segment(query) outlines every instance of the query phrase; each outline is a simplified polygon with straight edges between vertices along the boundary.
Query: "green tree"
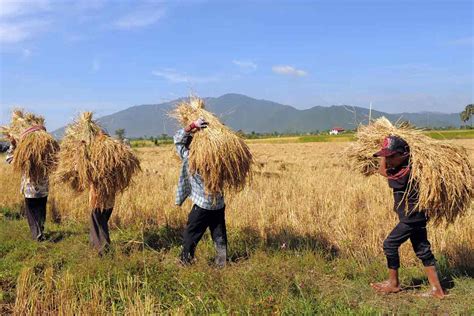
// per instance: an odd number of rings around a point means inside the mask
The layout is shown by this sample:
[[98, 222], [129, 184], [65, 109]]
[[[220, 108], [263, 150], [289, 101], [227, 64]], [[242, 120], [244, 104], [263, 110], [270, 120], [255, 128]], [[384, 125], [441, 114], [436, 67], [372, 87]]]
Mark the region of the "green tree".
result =
[[121, 128], [119, 130], [118, 128], [115, 132], [115, 136], [116, 135], [118, 139], [122, 141], [125, 137], [125, 129]]
[[469, 121], [472, 128], [472, 115], [474, 115], [474, 104], [470, 104], [465, 107], [465, 110], [460, 113], [461, 120], [465, 123]]

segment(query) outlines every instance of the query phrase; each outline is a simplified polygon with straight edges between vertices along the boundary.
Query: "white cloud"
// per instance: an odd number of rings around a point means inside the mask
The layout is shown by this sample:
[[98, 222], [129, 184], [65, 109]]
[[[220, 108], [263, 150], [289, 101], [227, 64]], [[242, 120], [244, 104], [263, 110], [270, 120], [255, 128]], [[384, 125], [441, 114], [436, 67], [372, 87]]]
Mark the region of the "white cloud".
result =
[[49, 22], [37, 20], [32, 20], [25, 22], [0, 22], [0, 43], [16, 43], [21, 42], [32, 37], [37, 34], [45, 30]]
[[294, 68], [293, 66], [285, 65], [277, 65], [272, 67], [272, 71], [277, 74], [295, 76], [300, 76], [298, 77], [306, 76], [307, 74], [307, 72], [303, 70]]
[[176, 83], [206, 83], [215, 81], [219, 80], [217, 76], [192, 76], [185, 73], [180, 73], [173, 69], [165, 69], [161, 70], [156, 70], [152, 72], [153, 75], [159, 77], [163, 78], [171, 82]]
[[119, 18], [112, 24], [114, 28], [123, 30], [127, 30], [146, 27], [156, 23], [164, 16], [165, 10], [162, 8], [144, 8], [126, 15]]
[[80, 12], [93, 11], [101, 9], [106, 5], [107, 0], [76, 0], [66, 4], [70, 7], [72, 6], [73, 8], [76, 12]]
[[0, 0], [0, 18], [12, 18], [33, 13], [40, 11], [44, 11], [50, 9], [51, 1], [49, 0]]
[[32, 53], [30, 49], [28, 49], [24, 48], [23, 50], [22, 48], [22, 56], [23, 58], [27, 58], [31, 56]]
[[474, 36], [470, 36], [470, 37], [459, 38], [448, 42], [448, 45], [459, 46], [473, 46], [474, 44]]
[[23, 41], [32, 37], [36, 34], [44, 31], [49, 22], [45, 20], [35, 17], [36, 14], [50, 10], [51, 0], [0, 0], [0, 43], [15, 43]]
[[232, 63], [241, 68], [245, 70], [249, 70], [253, 71], [257, 69], [257, 64], [251, 61], [239, 60], [233, 60]]
[[76, 0], [72, 1], [56, 0], [0, 0], [0, 43], [8, 43], [13, 44], [33, 38], [40, 33], [48, 31], [50, 27], [59, 17], [72, 16], [78, 21], [89, 14], [91, 11], [95, 11], [103, 8], [107, 0]]
[[96, 73], [97, 72], [99, 71], [101, 67], [101, 63], [99, 59], [97, 58], [95, 58], [92, 63], [92, 72]]

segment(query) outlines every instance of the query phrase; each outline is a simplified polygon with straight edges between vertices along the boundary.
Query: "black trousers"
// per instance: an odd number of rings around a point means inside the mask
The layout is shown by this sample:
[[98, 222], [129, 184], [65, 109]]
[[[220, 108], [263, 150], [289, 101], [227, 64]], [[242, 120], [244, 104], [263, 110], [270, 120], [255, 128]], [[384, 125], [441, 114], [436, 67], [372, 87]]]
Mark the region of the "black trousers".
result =
[[93, 246], [98, 250], [99, 254], [102, 254], [108, 250], [110, 245], [110, 240], [108, 222], [111, 216], [113, 208], [108, 209], [93, 209], [91, 212], [90, 237], [90, 241]]
[[47, 196], [42, 198], [25, 198], [25, 202], [26, 208], [25, 213], [29, 226], [32, 238], [39, 241], [44, 239], [43, 230], [44, 232], [44, 225], [46, 218], [46, 214]]
[[430, 244], [427, 238], [426, 221], [421, 221], [423, 222], [407, 223], [399, 222], [386, 239], [383, 244], [383, 249], [387, 259], [388, 268], [393, 269], [397, 269], [400, 267], [399, 248], [404, 242], [410, 239], [414, 251], [416, 255], [422, 262], [424, 266], [434, 266], [436, 262], [435, 258], [431, 251]]
[[227, 239], [225, 219], [225, 207], [218, 210], [207, 210], [194, 205], [188, 217], [188, 221], [183, 236], [183, 249], [181, 255], [181, 260], [185, 263], [190, 263], [194, 257], [197, 245], [208, 227], [210, 230], [212, 239], [215, 245], [217, 252], [216, 263], [219, 265], [224, 265], [227, 257]]

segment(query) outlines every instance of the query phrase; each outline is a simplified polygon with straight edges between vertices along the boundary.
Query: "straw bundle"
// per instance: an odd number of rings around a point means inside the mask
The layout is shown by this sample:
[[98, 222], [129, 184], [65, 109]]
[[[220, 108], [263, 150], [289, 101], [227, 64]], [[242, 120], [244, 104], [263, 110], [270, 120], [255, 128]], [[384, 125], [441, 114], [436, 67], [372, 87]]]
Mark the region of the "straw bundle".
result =
[[204, 109], [204, 100], [194, 97], [186, 101], [179, 103], [174, 111], [171, 115], [177, 119], [182, 126], [187, 126], [192, 122], [201, 117], [205, 119], [209, 124], [207, 128], [195, 134], [190, 148], [189, 157], [189, 167], [191, 173], [198, 173], [202, 178], [205, 184], [207, 192], [211, 194], [222, 193], [224, 189], [236, 191], [242, 190], [250, 176], [253, 159], [249, 148], [242, 138], [238, 136], [231, 130], [220, 122], [216, 116]]
[[[35, 115], [31, 113], [25, 113], [21, 110], [15, 110], [12, 114], [12, 119], [10, 125], [2, 127], [2, 133], [14, 139], [16, 143], [16, 146], [13, 155], [13, 164], [14, 170], [18, 171], [35, 183], [43, 180], [56, 168], [57, 162], [57, 154], [59, 150], [59, 145], [55, 139], [48, 133], [44, 129], [44, 118]], [[33, 127], [37, 127], [39, 129], [28, 133], [23, 133]]]
[[12, 112], [11, 122], [9, 126], [1, 126], [1, 131], [4, 135], [13, 137], [18, 143], [22, 133], [29, 128], [33, 126], [44, 126], [44, 118], [36, 115], [32, 113], [24, 113], [24, 110], [17, 109]]
[[81, 192], [87, 189], [94, 188], [94, 196], [96, 196], [97, 204], [90, 207], [105, 208], [106, 201], [112, 198], [118, 193], [124, 191], [129, 185], [134, 174], [140, 170], [140, 164], [138, 159], [130, 149], [119, 141], [113, 139], [104, 133], [101, 128], [92, 118], [92, 113], [88, 112], [83, 112], [77, 120], [67, 127], [64, 137], [61, 144], [61, 150], [59, 158], [60, 162], [56, 176], [62, 182], [69, 183], [74, 191]]
[[419, 190], [419, 198], [417, 209], [425, 211], [430, 218], [437, 224], [444, 222], [448, 224], [453, 222], [469, 210], [474, 192], [470, 160], [464, 148], [435, 140], [425, 135], [419, 130], [414, 129], [406, 125], [395, 127], [385, 118], [380, 118], [368, 126], [360, 126], [356, 135], [357, 140], [348, 149], [347, 154], [353, 168], [368, 176], [377, 172], [379, 160], [371, 155], [380, 149], [384, 138], [391, 135], [398, 136], [404, 139], [410, 147], [410, 158], [412, 169], [409, 181], [409, 189], [417, 182]]

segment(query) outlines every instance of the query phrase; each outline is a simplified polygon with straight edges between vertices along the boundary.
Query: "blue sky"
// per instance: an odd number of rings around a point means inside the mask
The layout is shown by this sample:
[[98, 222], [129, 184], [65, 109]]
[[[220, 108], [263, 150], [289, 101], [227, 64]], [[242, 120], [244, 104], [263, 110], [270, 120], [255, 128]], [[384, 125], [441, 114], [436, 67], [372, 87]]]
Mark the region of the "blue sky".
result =
[[202, 96], [219, 96], [226, 93], [234, 92], [304, 108], [320, 105], [347, 104], [367, 107], [371, 101], [376, 109], [389, 112], [420, 111], [459, 112], [466, 104], [474, 102], [473, 44], [474, 40], [473, 1], [415, 1], [357, 1], [199, 1], [39, 0], [0, 0], [0, 123], [6, 123], [12, 106], [20, 106], [46, 116], [49, 128], [56, 128], [66, 123], [81, 110], [93, 110], [99, 115], [108, 114], [138, 104], [160, 103], [193, 93]]

